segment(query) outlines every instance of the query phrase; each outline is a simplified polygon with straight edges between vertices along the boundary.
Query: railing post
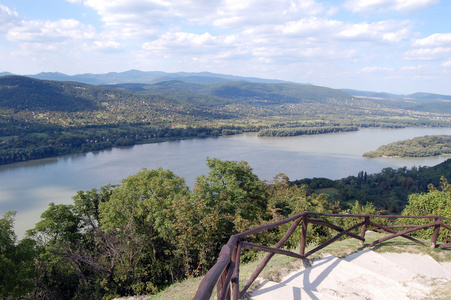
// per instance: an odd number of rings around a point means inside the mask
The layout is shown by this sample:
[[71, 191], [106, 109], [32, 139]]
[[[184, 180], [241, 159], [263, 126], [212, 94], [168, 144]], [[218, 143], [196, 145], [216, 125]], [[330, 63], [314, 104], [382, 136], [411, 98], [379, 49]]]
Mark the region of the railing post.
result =
[[[369, 216], [368, 216], [364, 218], [365, 223], [362, 226], [361, 230], [360, 237], [365, 238], [366, 228], [367, 230], [367, 225], [369, 222]], [[364, 246], [364, 240], [361, 240], [360, 243], [361, 246]]]
[[300, 254], [303, 255], [305, 254], [306, 241], [307, 235], [308, 220], [308, 216], [307, 214], [302, 217], [302, 228], [300, 246]]
[[[302, 219], [302, 231], [300, 249], [300, 253], [301, 255], [305, 255], [306, 242], [307, 238], [308, 219], [308, 215], [306, 214], [305, 214]], [[301, 260], [304, 267], [305, 268], [309, 268], [311, 267], [311, 263], [309, 259], [307, 257]]]
[[[273, 257], [274, 253], [268, 253], [251, 276], [248, 281], [244, 286], [242, 291], [240, 291], [239, 296], [239, 297], [243, 297], [245, 293], [261, 272], [270, 260]], [[283, 245], [295, 231], [302, 220], [302, 217], [299, 217], [290, 227], [289, 229], [284, 236], [275, 246], [275, 248], [279, 248], [283, 246]]]
[[235, 263], [231, 262], [224, 271], [218, 281], [217, 286], [217, 299], [220, 300], [224, 299], [225, 300], [231, 300], [230, 286], [230, 282], [227, 281], [229, 281], [232, 274], [230, 274], [234, 271], [234, 267]]
[[239, 271], [240, 261], [241, 247], [241, 243], [239, 240], [234, 250], [233, 259], [235, 262], [235, 266], [233, 275], [232, 280], [232, 300], [238, 300], [239, 296]]
[[[222, 290], [223, 292], [224, 287], [227, 283], [226, 284], [227, 273], [230, 272], [230, 264], [228, 265], [222, 273], [217, 283], [217, 299], [221, 299], [222, 295]], [[229, 290], [231, 289], [227, 289], [227, 294], [225, 298], [225, 299], [230, 300], [230, 294]]]
[[[431, 243], [430, 247], [432, 248], [436, 248], [436, 243], [439, 235], [440, 225], [435, 225], [434, 228], [433, 234], [431, 239]], [[439, 221], [441, 222], [443, 220], [440, 218], [436, 218], [435, 220], [436, 222]]]

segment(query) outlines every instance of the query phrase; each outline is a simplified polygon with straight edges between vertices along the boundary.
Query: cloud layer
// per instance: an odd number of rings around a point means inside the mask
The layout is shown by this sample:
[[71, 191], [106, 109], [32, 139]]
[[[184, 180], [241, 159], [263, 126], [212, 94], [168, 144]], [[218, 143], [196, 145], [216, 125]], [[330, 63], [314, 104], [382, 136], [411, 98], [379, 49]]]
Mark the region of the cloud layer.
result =
[[[273, 77], [295, 81], [309, 82], [337, 87], [350, 87], [353, 76], [370, 81], [378, 79], [369, 74], [385, 72], [386, 76], [378, 77], [381, 83], [390, 84], [384, 79], [404, 76], [408, 70], [426, 70], [418, 67], [426, 61], [431, 62], [430, 69], [437, 68], [434, 76], [449, 76], [449, 63], [451, 59], [451, 32], [437, 32], [421, 34], [422, 14], [442, 4], [437, 0], [355, 0], [333, 1], [297, 0], [132, 0], [66, 0], [66, 5], [96, 16], [95, 20], [89, 18], [27, 19], [8, 6], [0, 5], [0, 33], [8, 47], [0, 53], [18, 62], [21, 58], [34, 61], [28, 74], [44, 66], [50, 69], [40, 71], [58, 71], [70, 73], [121, 71], [133, 68], [147, 70], [180, 71], [208, 71], [250, 76]], [[15, 64], [18, 71], [25, 69], [25, 65]], [[72, 62], [72, 66], [62, 65], [63, 61]]]

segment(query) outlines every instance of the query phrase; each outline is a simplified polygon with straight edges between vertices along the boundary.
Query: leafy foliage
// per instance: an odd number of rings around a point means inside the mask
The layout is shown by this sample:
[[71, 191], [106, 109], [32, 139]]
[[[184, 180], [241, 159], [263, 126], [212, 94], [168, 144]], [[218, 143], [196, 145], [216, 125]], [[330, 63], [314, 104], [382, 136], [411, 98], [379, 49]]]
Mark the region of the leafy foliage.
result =
[[263, 137], [263, 136], [268, 137], [281, 137], [292, 136], [307, 135], [320, 134], [340, 132], [357, 131], [358, 128], [354, 126], [337, 126], [333, 127], [319, 127], [297, 128], [267, 129], [261, 130], [258, 134], [258, 136]]
[[[123, 180], [120, 185], [103, 187], [97, 190], [79, 191], [70, 205], [51, 203], [34, 228], [28, 232], [27, 242], [35, 252], [29, 254], [28, 270], [34, 271], [25, 282], [10, 281], [22, 289], [27, 281], [36, 295], [44, 299], [70, 299], [101, 298], [154, 293], [173, 282], [188, 277], [204, 274], [215, 262], [220, 249], [232, 234], [243, 231], [249, 228], [286, 217], [305, 209], [326, 212], [336, 211], [339, 207], [330, 201], [326, 195], [307, 194], [304, 186], [300, 187], [291, 184], [286, 176], [280, 175], [271, 183], [259, 180], [246, 162], [226, 161], [207, 159], [210, 173], [198, 177], [193, 191], [189, 190], [184, 180], [166, 169], [144, 170]], [[14, 249], [15, 238], [12, 229], [12, 220], [9, 214], [2, 225], [2, 246]], [[248, 238], [263, 244], [274, 244], [284, 231], [276, 230], [267, 235], [258, 235]], [[309, 240], [325, 238], [328, 233], [319, 229], [310, 231]], [[245, 252], [242, 260], [249, 260], [254, 256], [254, 252]], [[31, 297], [24, 288], [22, 294], [26, 299]], [[290, 243], [295, 246], [299, 237], [294, 237]], [[20, 275], [15, 273], [10, 276], [15, 279]], [[8, 288], [11, 297], [16, 298]]]
[[363, 156], [372, 158], [385, 156], [390, 157], [424, 157], [451, 154], [451, 136], [443, 135], [436, 135], [434, 136], [427, 136], [391, 143], [387, 145], [380, 146], [377, 150], [364, 153]]
[[357, 201], [363, 205], [371, 203], [381, 212], [387, 214], [396, 214], [400, 213], [408, 203], [408, 196], [413, 193], [422, 193], [428, 191], [428, 185], [432, 184], [436, 186], [440, 186], [440, 178], [443, 176], [447, 178], [451, 178], [451, 158], [446, 161], [433, 167], [415, 167], [408, 169], [405, 167], [396, 169], [390, 168], [385, 168], [379, 173], [371, 174], [361, 171], [355, 176], [351, 176], [338, 180], [332, 180], [324, 178], [303, 179], [294, 181], [294, 183], [299, 185], [306, 184], [309, 192], [319, 192], [328, 191], [331, 197], [336, 201], [340, 202], [340, 206], [344, 209], [348, 209]]
[[33, 292], [34, 284], [34, 260], [35, 254], [33, 241], [29, 239], [23, 239], [17, 245], [16, 241], [16, 237], [13, 229], [15, 212], [6, 212], [4, 216], [0, 219], [0, 297], [3, 299], [15, 299], [29, 295]]
[[[403, 210], [402, 215], [437, 215], [448, 218], [451, 218], [451, 185], [445, 177], [442, 177], [441, 181], [440, 188], [437, 188], [433, 185], [429, 185], [429, 191], [425, 193], [410, 194], [409, 198], [409, 202], [405, 209]], [[423, 229], [419, 231], [415, 231], [414, 234], [420, 237], [427, 238], [431, 237], [434, 227]], [[444, 241], [445, 239], [450, 237], [451, 231], [441, 228], [439, 235], [439, 240]], [[433, 219], [416, 219], [409, 222], [419, 225], [427, 224], [433, 221]], [[400, 224], [405, 224], [407, 220], [401, 219], [397, 222]], [[448, 220], [444, 222], [448, 224], [451, 224]]]

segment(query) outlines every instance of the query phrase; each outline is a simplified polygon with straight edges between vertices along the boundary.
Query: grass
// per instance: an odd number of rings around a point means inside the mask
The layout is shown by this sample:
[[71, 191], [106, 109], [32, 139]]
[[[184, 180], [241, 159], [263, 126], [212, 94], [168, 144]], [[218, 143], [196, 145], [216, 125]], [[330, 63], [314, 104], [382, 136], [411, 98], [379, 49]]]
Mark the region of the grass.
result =
[[[397, 253], [409, 253], [429, 255], [439, 262], [451, 262], [451, 249], [434, 249], [416, 243], [401, 237], [398, 237], [391, 240], [376, 245], [373, 250], [380, 253], [386, 252]], [[368, 231], [366, 234], [366, 241], [362, 247], [359, 241], [351, 238], [338, 241], [315, 253], [308, 258], [317, 259], [327, 255], [331, 255], [342, 258], [355, 252], [368, 248], [371, 242], [386, 236], [385, 234]], [[294, 270], [302, 267], [302, 261], [298, 259], [275, 254], [258, 278], [274, 281], [279, 281], [290, 272]], [[172, 300], [188, 300], [193, 298], [203, 277], [184, 280], [169, 287], [156, 295], [150, 296], [148, 300], [161, 300], [165, 299]], [[261, 253], [256, 261], [246, 264], [240, 265], [240, 287], [241, 289], [267, 253]], [[437, 284], [437, 288], [431, 295], [431, 299], [447, 299], [451, 293], [451, 282]], [[306, 250], [309, 251], [317, 245], [309, 245]], [[259, 282], [254, 282], [250, 290], [257, 286]], [[422, 240], [428, 244], [429, 240]], [[297, 249], [292, 252], [300, 252]], [[212, 294], [215, 295], [216, 291]]]

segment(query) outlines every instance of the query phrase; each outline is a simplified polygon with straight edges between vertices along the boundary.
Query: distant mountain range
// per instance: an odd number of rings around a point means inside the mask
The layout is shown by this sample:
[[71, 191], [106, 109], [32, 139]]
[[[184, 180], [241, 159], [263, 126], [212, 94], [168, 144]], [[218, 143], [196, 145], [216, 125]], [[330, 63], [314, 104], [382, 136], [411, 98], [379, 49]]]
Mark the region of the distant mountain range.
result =
[[[61, 81], [73, 81], [95, 85], [117, 84], [130, 83], [141, 83], [150, 84], [167, 81], [176, 80], [193, 83], [212, 83], [228, 81], [245, 81], [261, 83], [287, 83], [287, 81], [249, 77], [244, 77], [206, 72], [197, 72], [193, 73], [189, 72], [184, 72], [170, 73], [158, 71], [149, 71], [129, 70], [131, 71], [119, 72], [112, 72], [104, 74], [90, 74], [90, 73], [74, 75], [68, 75], [57, 72], [43, 72], [33, 75], [25, 75], [23, 76], [39, 79]], [[0, 76], [9, 75], [16, 75], [8, 72], [2, 72]]]
[[[24, 75], [27, 77], [38, 79], [58, 81], [72, 81], [95, 85], [109, 85], [117, 87], [121, 86], [125, 88], [124, 84], [143, 84], [147, 85], [174, 81], [195, 84], [201, 84], [222, 83], [230, 81], [235, 81], [259, 83], [287, 83], [301, 85], [312, 85], [308, 83], [298, 83], [273, 79], [267, 79], [252, 77], [244, 77], [207, 72], [184, 72], [170, 73], [159, 71], [148, 71], [131, 70], [123, 72], [113, 72], [102, 74], [91, 74], [91, 73], [72, 75], [68, 75], [57, 72], [43, 72], [32, 75]], [[371, 98], [377, 100], [402, 100], [406, 101], [413, 100], [418, 103], [424, 100], [447, 101], [451, 101], [451, 95], [444, 95], [418, 92], [410, 95], [400, 95], [382, 92], [363, 91], [350, 89], [340, 89], [342, 92], [355, 97]], [[0, 76], [16, 75], [8, 72], [1, 72]]]
[[418, 92], [413, 94], [407, 95], [400, 95], [381, 92], [362, 91], [350, 89], [341, 89], [341, 91], [353, 96], [357, 97], [361, 97], [379, 99], [385, 99], [408, 100], [447, 100], [445, 101], [451, 100], [451, 95], [445, 95], [429, 93]]

